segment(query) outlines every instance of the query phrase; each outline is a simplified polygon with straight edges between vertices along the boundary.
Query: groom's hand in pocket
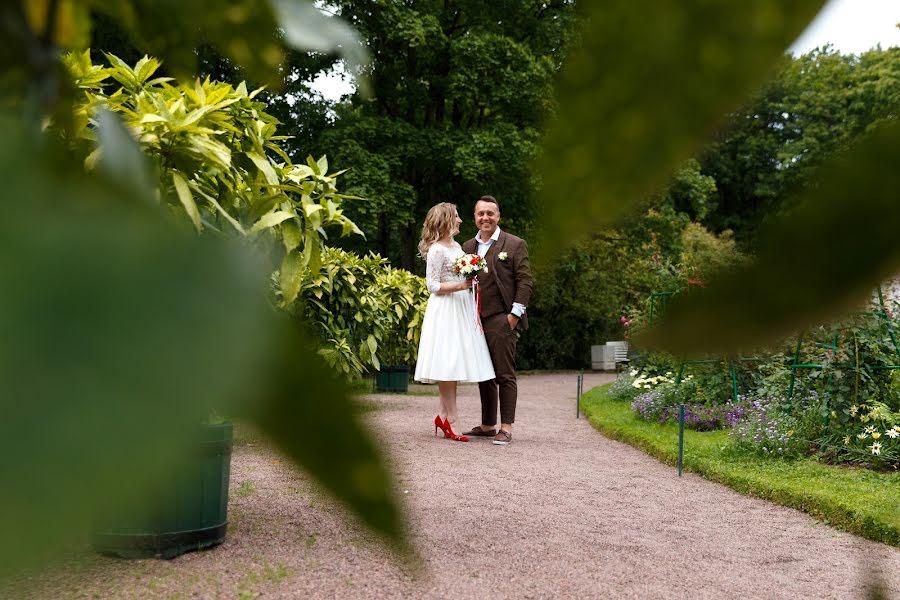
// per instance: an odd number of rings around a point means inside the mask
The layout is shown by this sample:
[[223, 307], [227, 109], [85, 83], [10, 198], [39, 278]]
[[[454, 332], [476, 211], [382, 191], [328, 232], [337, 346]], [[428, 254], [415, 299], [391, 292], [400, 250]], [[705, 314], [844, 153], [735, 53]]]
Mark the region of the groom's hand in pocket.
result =
[[519, 322], [519, 317], [518, 317], [511, 313], [510, 313], [508, 314], [507, 315], [507, 319], [511, 330], [515, 330]]

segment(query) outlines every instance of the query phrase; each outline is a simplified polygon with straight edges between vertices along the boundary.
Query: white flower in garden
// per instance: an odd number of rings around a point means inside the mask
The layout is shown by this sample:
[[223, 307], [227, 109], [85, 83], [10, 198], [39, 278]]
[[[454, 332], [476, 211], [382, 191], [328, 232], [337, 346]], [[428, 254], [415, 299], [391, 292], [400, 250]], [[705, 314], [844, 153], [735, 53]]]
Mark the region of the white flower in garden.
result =
[[866, 439], [867, 435], [866, 433], [859, 433], [861, 434], [857, 434], [857, 438], [861, 440], [862, 440]]
[[852, 416], [856, 416], [857, 413], [859, 408], [857, 405], [852, 405], [849, 410], [849, 414]]
[[891, 438], [894, 439], [900, 437], [900, 431], [895, 425], [895, 427], [891, 429], [886, 431], [886, 435]]
[[873, 439], [874, 440], [878, 440], [881, 436], [880, 432], [876, 431], [871, 434]]
[[851, 439], [849, 435], [843, 438], [843, 442], [845, 446], [849, 445], [851, 440]]
[[635, 369], [631, 369], [629, 372], [629, 375], [633, 377], [637, 375], [638, 373], [639, 372]]
[[864, 430], [866, 434], [871, 434], [876, 432], [876, 428], [873, 426], [867, 426]]
[[879, 442], [875, 442], [869, 447], [873, 455], [879, 455], [881, 450], [881, 445]]

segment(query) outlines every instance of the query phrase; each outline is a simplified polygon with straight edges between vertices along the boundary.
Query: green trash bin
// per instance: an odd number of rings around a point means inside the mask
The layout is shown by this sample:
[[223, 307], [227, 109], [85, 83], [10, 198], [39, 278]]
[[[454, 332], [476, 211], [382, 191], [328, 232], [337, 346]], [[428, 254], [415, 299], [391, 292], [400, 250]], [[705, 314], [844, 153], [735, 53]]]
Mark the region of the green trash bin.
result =
[[201, 428], [193, 456], [180, 463], [172, 473], [155, 487], [149, 500], [137, 506], [112, 512], [95, 521], [91, 538], [93, 548], [101, 554], [126, 558], [157, 558], [170, 559], [189, 551], [211, 547], [224, 541], [227, 528], [227, 509], [233, 430], [230, 421]]

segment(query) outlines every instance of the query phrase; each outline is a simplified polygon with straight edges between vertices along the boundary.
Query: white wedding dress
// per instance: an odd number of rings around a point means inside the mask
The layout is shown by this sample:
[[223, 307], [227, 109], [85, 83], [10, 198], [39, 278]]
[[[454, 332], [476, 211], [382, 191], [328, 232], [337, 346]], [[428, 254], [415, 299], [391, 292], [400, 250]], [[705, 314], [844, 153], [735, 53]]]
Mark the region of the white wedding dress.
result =
[[478, 382], [493, 379], [495, 374], [484, 335], [476, 321], [474, 294], [470, 289], [446, 294], [436, 294], [442, 282], [461, 282], [465, 277], [454, 273], [453, 260], [464, 254], [460, 245], [454, 241], [449, 248], [436, 242], [427, 253], [426, 282], [431, 295], [428, 301], [422, 326], [414, 380], [426, 383], [442, 381]]

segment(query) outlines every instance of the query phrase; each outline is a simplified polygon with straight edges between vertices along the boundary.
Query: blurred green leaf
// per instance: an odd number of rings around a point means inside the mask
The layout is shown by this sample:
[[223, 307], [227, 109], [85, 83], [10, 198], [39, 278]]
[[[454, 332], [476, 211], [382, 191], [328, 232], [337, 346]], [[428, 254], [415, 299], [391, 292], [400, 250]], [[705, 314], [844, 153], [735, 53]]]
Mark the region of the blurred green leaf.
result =
[[118, 183], [124, 188], [129, 187], [144, 200], [151, 200], [154, 186], [151, 179], [149, 162], [134, 139], [116, 115], [106, 110], [100, 110], [97, 117], [98, 143], [100, 151], [98, 166], [109, 178]]
[[[270, 0], [273, 9], [284, 32], [285, 42], [296, 50], [327, 53], [339, 52], [346, 62], [348, 72], [358, 74], [369, 61], [369, 57], [366, 47], [354, 29], [340, 18], [326, 15], [310, 2], [294, 0]], [[368, 82], [363, 78], [358, 82], [364, 92], [368, 93]]]
[[547, 137], [540, 165], [545, 212], [541, 224], [545, 241], [583, 234], [615, 220], [636, 203], [662, 188], [680, 163], [698, 149], [725, 112], [735, 107], [752, 87], [758, 85], [785, 50], [823, 5], [825, 0], [800, 0], [788, 3], [775, 0], [672, 2], [658, 0], [642, 3], [639, 11], [629, 0], [593, 0], [580, 4], [589, 14], [581, 48], [568, 60], [557, 86], [558, 118]]
[[197, 46], [209, 42], [223, 54], [242, 66], [256, 80], [276, 83], [279, 79], [277, 70], [284, 56], [282, 45], [276, 30], [276, 22], [268, 3], [254, 0], [207, 0], [195, 2], [181, 2], [174, 0], [92, 0], [93, 7], [117, 20], [130, 32], [136, 44], [142, 49], [161, 58], [168, 68], [177, 75], [192, 76], [196, 73], [197, 58], [195, 53]]
[[68, 49], [84, 47], [89, 39], [90, 29], [90, 21], [88, 8], [83, 3], [76, 0], [58, 0], [54, 2], [47, 0], [31, 0], [23, 3], [30, 28], [37, 34], [42, 34], [47, 31], [50, 20], [50, 6], [54, 9], [53, 21], [54, 27], [49, 38], [59, 47]]
[[326, 16], [308, 0], [207, 0], [195, 2], [182, 2], [175, 0], [91, 0], [94, 8], [111, 16], [128, 29], [139, 47], [161, 58], [177, 75], [192, 76], [196, 71], [196, 49], [199, 44], [208, 43], [239, 65], [254, 79], [276, 87], [284, 83], [279, 68], [284, 58], [284, 46], [300, 50], [340, 54], [351, 66], [358, 67], [367, 63], [367, 52], [352, 29], [339, 18]]
[[661, 345], [674, 352], [735, 352], [774, 341], [802, 328], [818, 323], [863, 303], [877, 284], [900, 271], [900, 212], [897, 205], [897, 192], [900, 188], [900, 171], [896, 168], [900, 153], [900, 125], [895, 123], [880, 129], [863, 140], [843, 157], [823, 167], [818, 185], [812, 187], [792, 213], [762, 235], [756, 262], [712, 281], [707, 288], [671, 300], [659, 327], [647, 333], [644, 341], [652, 345]]
[[214, 408], [225, 415], [252, 397], [273, 329], [265, 302], [265, 285], [245, 257], [228, 246], [177, 234], [155, 206], [127, 201], [135, 192], [83, 173], [78, 165], [38, 152], [34, 137], [20, 134], [15, 124], [1, 118], [4, 134], [0, 146], [0, 172], [8, 199], [0, 226], [0, 272], [4, 290], [0, 297], [0, 397], [4, 417], [0, 422], [0, 541], [0, 570], [12, 570], [84, 535], [91, 515], [129, 495], [179, 457], [186, 437]]
[[[286, 335], [278, 355], [271, 364], [268, 391], [265, 397], [251, 406], [249, 415], [287, 455], [361, 517], [364, 523], [401, 548], [405, 542], [403, 522], [397, 507], [391, 474], [372, 436], [359, 422], [359, 409], [347, 396], [343, 386], [320, 360], [311, 358], [311, 351], [299, 342], [299, 335]], [[280, 329], [288, 333], [297, 324], [285, 319]]]
[[0, 425], [0, 577], [83, 538], [93, 515], [135, 498], [183, 456], [195, 427], [213, 412], [226, 415], [253, 414], [290, 455], [361, 515], [362, 520], [392, 541], [402, 540], [401, 520], [383, 458], [361, 426], [344, 389], [333, 380], [292, 323], [276, 320], [268, 303], [267, 266], [256, 263], [252, 253], [214, 238], [197, 238], [171, 226], [157, 206], [127, 201], [136, 191], [84, 171], [69, 157], [51, 155], [52, 140], [22, 134], [13, 122], [1, 117], [0, 171], [9, 199], [0, 227], [0, 273], [5, 291], [0, 296], [0, 396], [4, 417]]

